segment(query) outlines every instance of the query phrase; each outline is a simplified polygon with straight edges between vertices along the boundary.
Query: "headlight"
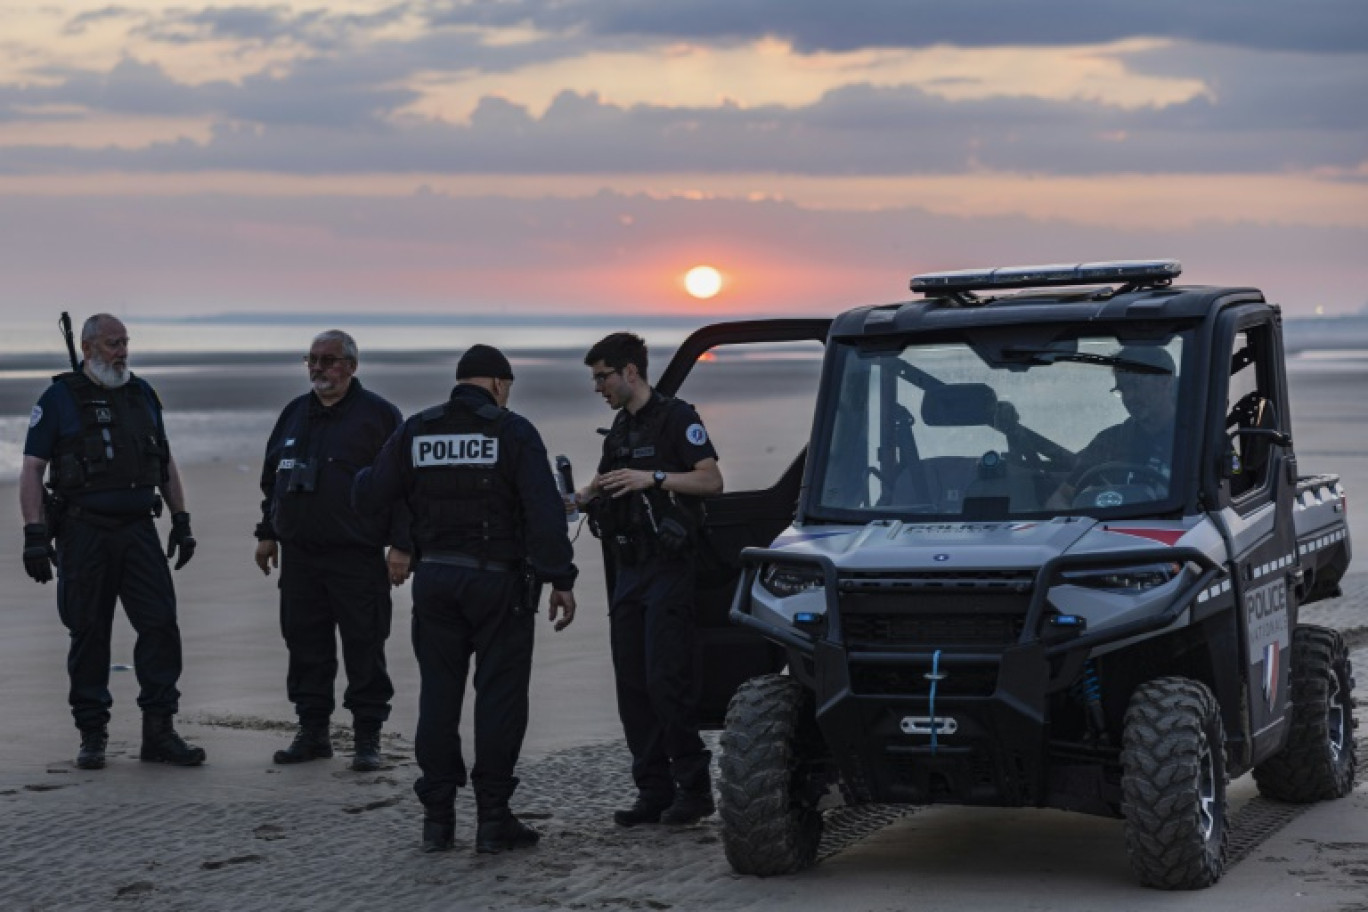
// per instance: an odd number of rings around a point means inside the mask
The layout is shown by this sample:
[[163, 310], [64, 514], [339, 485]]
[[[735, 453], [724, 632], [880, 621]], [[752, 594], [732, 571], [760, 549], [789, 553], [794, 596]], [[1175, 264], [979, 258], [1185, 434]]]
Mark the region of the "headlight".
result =
[[1063, 573], [1063, 582], [1089, 588], [1136, 593], [1163, 586], [1182, 573], [1182, 563], [1172, 562], [1115, 568], [1100, 568]]
[[787, 598], [809, 590], [822, 588], [825, 580], [822, 568], [814, 565], [794, 564], [767, 564], [762, 569], [760, 576], [760, 583], [767, 592], [779, 598]]

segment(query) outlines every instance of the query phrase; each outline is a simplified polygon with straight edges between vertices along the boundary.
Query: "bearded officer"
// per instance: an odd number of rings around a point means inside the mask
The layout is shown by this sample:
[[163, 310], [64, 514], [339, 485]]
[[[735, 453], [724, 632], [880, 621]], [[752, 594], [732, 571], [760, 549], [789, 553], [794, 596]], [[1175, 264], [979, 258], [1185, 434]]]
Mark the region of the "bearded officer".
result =
[[458, 733], [470, 657], [475, 655], [475, 763], [471, 776], [478, 812], [476, 851], [488, 854], [535, 844], [541, 836], [514, 816], [508, 804], [518, 782], [514, 772], [528, 720], [528, 693], [534, 638], [534, 618], [542, 583], [551, 585], [549, 617], [559, 631], [573, 621], [575, 568], [563, 507], [539, 433], [527, 419], [505, 408], [514, 378], [508, 359], [492, 346], [474, 345], [460, 358], [456, 385], [448, 401], [412, 417], [389, 439], [373, 466], [358, 473], [352, 494], [359, 510], [374, 513], [403, 500], [413, 515], [412, 534], [418, 560], [413, 583], [412, 639], [422, 679], [415, 752], [422, 775], [413, 786], [424, 807], [423, 850], [442, 851], [453, 845], [455, 795], [468, 781]]
[[[179, 473], [168, 448], [160, 401], [151, 386], [128, 371], [128, 336], [123, 323], [109, 314], [98, 314], [87, 319], [80, 334], [84, 360], [79, 370], [57, 376], [32, 411], [20, 479], [20, 497], [25, 536], [24, 562], [27, 573], [40, 584], [50, 581], [56, 563], [59, 616], [71, 634], [68, 654], [69, 702], [82, 740], [76, 763], [82, 770], [103, 768], [112, 700], [108, 685], [115, 600], [120, 601], [136, 633], [134, 665], [140, 690], [137, 702], [143, 714], [140, 760], [193, 767], [205, 761], [205, 750], [185, 743], [171, 723], [178, 709], [182, 653], [169, 560], [175, 558], [177, 571], [191, 559], [196, 548]], [[172, 514], [171, 530], [164, 554], [152, 518], [159, 507], [157, 489]], [[50, 495], [44, 492], [43, 473], [49, 471]]]

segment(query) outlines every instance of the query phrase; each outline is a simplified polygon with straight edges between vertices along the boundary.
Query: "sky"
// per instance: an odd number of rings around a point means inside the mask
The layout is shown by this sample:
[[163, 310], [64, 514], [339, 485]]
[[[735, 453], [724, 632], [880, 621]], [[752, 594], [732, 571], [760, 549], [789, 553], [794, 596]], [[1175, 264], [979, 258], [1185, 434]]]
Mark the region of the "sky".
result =
[[[1260, 287], [1292, 316], [1368, 312], [1368, 5], [1359, 0], [839, 0], [279, 0], [259, 4], [190, 0], [4, 0], [0, 5], [0, 323], [56, 309], [156, 316], [256, 312], [832, 314], [853, 306], [907, 299], [911, 275], [944, 269], [1154, 257], [1181, 259], [1185, 281]], [[688, 297], [682, 277], [695, 264], [716, 266], [723, 290], [707, 302]]]

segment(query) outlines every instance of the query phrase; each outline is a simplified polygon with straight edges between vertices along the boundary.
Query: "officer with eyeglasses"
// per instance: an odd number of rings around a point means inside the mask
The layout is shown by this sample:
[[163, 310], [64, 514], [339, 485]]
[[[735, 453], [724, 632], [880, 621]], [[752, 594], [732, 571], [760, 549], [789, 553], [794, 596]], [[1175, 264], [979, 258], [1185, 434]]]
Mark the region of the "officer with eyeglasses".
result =
[[638, 793], [632, 806], [614, 812], [614, 822], [623, 827], [660, 823], [675, 827], [693, 824], [715, 812], [710, 775], [710, 755], [700, 737], [694, 713], [693, 667], [695, 555], [702, 524], [702, 498], [722, 493], [723, 482], [716, 451], [696, 410], [683, 400], [662, 396], [648, 384], [648, 350], [642, 338], [626, 332], [607, 336], [592, 347], [584, 358], [596, 390], [617, 413], [606, 438], [597, 475], [573, 497], [576, 504], [587, 508], [593, 532], [604, 541], [614, 560], [615, 584], [610, 596], [610, 635], [619, 713], [633, 761], [632, 774]]
[[[576, 605], [572, 589], [577, 576], [562, 503], [539, 432], [525, 417], [506, 409], [514, 378], [509, 360], [495, 347], [474, 344], [458, 361], [455, 386], [448, 400], [409, 418], [386, 444], [373, 466], [357, 475], [353, 496], [361, 510], [380, 510], [405, 501], [413, 514], [413, 535], [419, 558], [413, 586], [412, 641], [422, 679], [415, 753], [422, 774], [413, 787], [423, 806], [423, 851], [438, 852], [453, 848], [456, 793], [469, 780], [474, 789], [477, 812], [476, 852], [493, 853], [535, 845], [541, 835], [512, 814], [509, 802], [519, 782], [514, 772], [527, 726], [536, 613], [543, 584], [551, 586], [548, 617], [558, 632], [573, 622]], [[472, 656], [474, 660], [474, 766], [468, 778], [458, 729]]]
[[354, 339], [342, 330], [328, 330], [315, 337], [305, 361], [312, 390], [292, 400], [281, 413], [267, 443], [260, 484], [264, 497], [254, 560], [264, 574], [279, 566], [280, 624], [289, 654], [286, 688], [299, 720], [293, 743], [273, 755], [277, 764], [291, 764], [333, 757], [329, 726], [334, 709], [338, 634], [347, 680], [342, 705], [352, 713], [354, 738], [351, 768], [359, 772], [381, 770], [380, 736], [394, 693], [384, 654], [392, 617], [390, 590], [408, 577], [410, 561], [409, 515], [402, 505], [373, 514], [360, 514], [351, 507], [351, 487], [357, 471], [371, 463], [403, 418], [395, 406], [363, 386], [356, 376], [360, 356]]
[[[116, 603], [120, 601], [137, 635], [133, 653], [143, 720], [140, 760], [186, 766], [202, 764], [206, 751], [182, 740], [171, 722], [178, 709], [182, 653], [174, 587], [167, 561], [176, 557], [176, 571], [190, 560], [196, 549], [182, 483], [164, 431], [161, 402], [151, 386], [128, 369], [129, 336], [123, 323], [109, 314], [98, 314], [85, 321], [80, 338], [83, 360], [77, 370], [56, 376], [31, 413], [20, 478], [20, 499], [25, 531], [24, 566], [36, 583], [50, 582], [56, 563], [58, 611], [70, 634], [67, 665], [70, 680], [69, 703], [82, 739], [75, 765], [88, 770], [104, 768], [112, 697], [109, 690], [111, 635]], [[167, 550], [163, 555], [153, 519], [160, 511], [158, 489], [172, 515]], [[44, 472], [49, 472], [48, 491], [44, 491]]]

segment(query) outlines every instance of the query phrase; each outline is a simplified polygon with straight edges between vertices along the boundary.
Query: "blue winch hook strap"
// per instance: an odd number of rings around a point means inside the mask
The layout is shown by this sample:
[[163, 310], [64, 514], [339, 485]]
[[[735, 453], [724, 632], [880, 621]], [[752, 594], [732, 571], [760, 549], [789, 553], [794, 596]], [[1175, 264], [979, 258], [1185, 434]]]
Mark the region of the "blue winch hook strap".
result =
[[929, 694], [929, 709], [931, 736], [931, 752], [934, 757], [937, 751], [937, 738], [938, 726], [935, 705], [937, 687], [940, 676], [938, 668], [941, 650], [937, 649], [933, 655], [933, 665], [931, 673], [931, 682]]

